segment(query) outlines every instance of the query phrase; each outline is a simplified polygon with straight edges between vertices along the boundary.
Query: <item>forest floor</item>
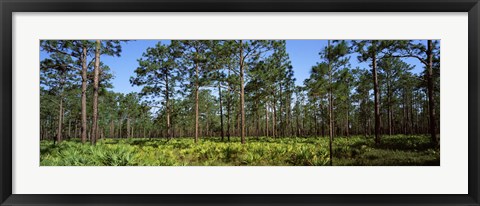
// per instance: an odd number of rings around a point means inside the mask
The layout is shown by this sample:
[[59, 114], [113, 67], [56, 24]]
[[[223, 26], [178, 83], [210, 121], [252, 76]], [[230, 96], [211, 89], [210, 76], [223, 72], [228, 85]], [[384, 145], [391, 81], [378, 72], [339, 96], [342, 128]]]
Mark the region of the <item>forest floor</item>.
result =
[[[88, 144], [82, 144], [78, 139], [66, 140], [59, 144], [54, 145], [52, 141], [41, 141], [40, 148], [40, 166], [47, 166], [180, 166], [184, 165], [199, 166], [233, 165], [246, 166], [285, 166], [292, 165], [315, 166], [329, 166], [329, 142], [327, 137], [291, 138], [284, 138], [248, 137], [245, 145], [241, 145], [239, 137], [233, 137], [229, 143], [226, 139], [222, 142], [220, 138], [210, 138], [200, 139], [196, 145], [192, 138], [158, 139], [139, 138], [121, 139], [102, 139], [94, 146]], [[414, 136], [397, 135], [393, 136], [382, 136], [382, 144], [376, 145], [372, 137], [355, 136], [351, 137], [335, 137], [333, 143], [333, 166], [348, 165], [352, 166], [359, 165], [370, 166], [368, 165], [388, 166], [440, 165], [440, 151], [430, 145], [428, 136]]]

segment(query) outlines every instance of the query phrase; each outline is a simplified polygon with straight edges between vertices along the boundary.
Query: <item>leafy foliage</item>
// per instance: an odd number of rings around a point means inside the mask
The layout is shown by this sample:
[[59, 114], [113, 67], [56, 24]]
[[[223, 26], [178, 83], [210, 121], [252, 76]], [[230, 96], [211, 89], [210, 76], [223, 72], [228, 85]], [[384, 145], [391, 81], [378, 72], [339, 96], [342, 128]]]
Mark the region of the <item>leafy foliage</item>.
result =
[[[254, 166], [284, 166], [291, 165], [314, 166], [325, 166], [329, 163], [327, 138], [251, 138], [244, 146], [239, 142], [238, 137], [234, 137], [232, 142], [224, 142], [217, 138], [204, 139], [195, 144], [191, 138], [179, 138], [170, 140], [137, 138], [123, 139], [101, 139], [96, 146], [84, 144], [76, 140], [65, 141], [56, 145], [46, 141], [41, 142], [41, 147], [40, 165], [45, 166], [133, 166], [137, 165], [146, 166], [217, 166], [221, 165]], [[373, 139], [364, 137], [336, 138], [334, 142], [334, 151], [335, 165], [439, 165], [439, 151], [430, 147], [428, 136], [410, 136], [398, 135], [385, 137], [382, 145], [375, 145]]]

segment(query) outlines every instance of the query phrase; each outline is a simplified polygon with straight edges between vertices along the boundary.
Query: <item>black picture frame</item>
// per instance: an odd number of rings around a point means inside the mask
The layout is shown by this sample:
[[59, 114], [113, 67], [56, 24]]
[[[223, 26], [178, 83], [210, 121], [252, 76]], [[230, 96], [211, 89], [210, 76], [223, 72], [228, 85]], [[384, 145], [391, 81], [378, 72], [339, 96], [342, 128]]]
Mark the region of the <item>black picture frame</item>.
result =
[[[478, 139], [480, 125], [478, 124], [479, 114], [478, 106], [479, 102], [479, 46], [479, 20], [480, 6], [477, 0], [336, 0], [233, 0], [227, 1], [215, 0], [83, 0], [62, 1], [58, 0], [0, 0], [1, 20], [0, 44], [1, 48], [0, 59], [1, 64], [0, 75], [1, 80], [0, 99], [1, 103], [0, 112], [0, 199], [1, 205], [226, 205], [230, 204], [235, 205], [453, 205], [480, 205], [479, 180], [479, 151], [480, 145]], [[468, 106], [468, 135], [468, 194], [462, 195], [424, 195], [420, 194], [398, 195], [281, 195], [174, 195], [101, 195], [97, 194], [81, 195], [56, 195], [12, 194], [12, 117], [12, 41], [12, 12], [468, 12]]]

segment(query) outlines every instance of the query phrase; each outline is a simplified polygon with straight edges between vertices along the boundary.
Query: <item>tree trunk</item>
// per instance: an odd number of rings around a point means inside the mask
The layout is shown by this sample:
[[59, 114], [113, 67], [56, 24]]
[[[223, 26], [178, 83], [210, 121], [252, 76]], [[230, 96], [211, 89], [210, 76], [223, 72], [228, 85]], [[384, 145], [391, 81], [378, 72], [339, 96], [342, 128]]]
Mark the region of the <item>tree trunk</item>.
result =
[[169, 88], [168, 73], [165, 78], [165, 83], [166, 87], [165, 92], [166, 102], [165, 100], [166, 109], [166, 113], [167, 131], [167, 138], [170, 139], [171, 139], [171, 133], [170, 116], [169, 93]]
[[98, 125], [98, 98], [99, 80], [100, 60], [100, 40], [96, 40], [95, 59], [94, 71], [93, 100], [93, 110], [92, 123], [92, 127], [91, 144], [95, 144], [97, 139], [98, 139], [97, 135]]
[[114, 138], [114, 123], [112, 118], [110, 125], [110, 138]]
[[[329, 137], [330, 135], [329, 144], [330, 166], [334, 165], [333, 164], [333, 150], [332, 146], [333, 138], [333, 124], [332, 113], [333, 108], [332, 82], [332, 71], [330, 59], [328, 59], [329, 80], [329, 122], [330, 126], [329, 131]], [[330, 56], [330, 40], [328, 40], [328, 46], [327, 55]]]
[[63, 97], [60, 98], [59, 109], [58, 126], [56, 139], [57, 143], [60, 143], [62, 140], [62, 132], [63, 116]]
[[[287, 108], [286, 110], [287, 112], [286, 120], [287, 124], [287, 128], [289, 128], [288, 132], [288, 136], [292, 137], [295, 132], [294, 128], [293, 119], [293, 115], [291, 105], [291, 99], [289, 99], [286, 104]], [[288, 97], [291, 98], [291, 94], [288, 95]]]
[[237, 126], [235, 132], [236, 132], [235, 134], [236, 136], [240, 136], [241, 130], [240, 132], [241, 128], [241, 124], [240, 126], [241, 120], [241, 107], [240, 109], [241, 105], [242, 104], [238, 104], [238, 107], [236, 113], [236, 118], [235, 118]]
[[196, 73], [195, 90], [195, 137], [194, 142], [197, 143], [198, 141], [199, 123], [199, 72], [198, 63], [196, 63], [195, 69]]
[[77, 138], [78, 136], [77, 137], [78, 133], [78, 124], [76, 119], [74, 123], [75, 127], [74, 132], [74, 137]]
[[244, 97], [244, 75], [243, 60], [244, 62], [243, 55], [243, 43], [241, 39], [240, 41], [240, 90], [241, 88], [240, 94], [241, 114], [241, 143], [244, 144], [245, 144], [245, 122]]
[[296, 136], [299, 137], [300, 135], [300, 128], [299, 117], [300, 119], [299, 115], [300, 117], [299, 111], [296, 116]]
[[143, 126], [143, 138], [146, 138], [146, 128], [147, 127]]
[[135, 127], [135, 123], [136, 121], [134, 117], [133, 122], [131, 125], [132, 125], [131, 128], [131, 133], [130, 137], [133, 138], [136, 136], [134, 135], [135, 133], [134, 134], [135, 130], [134, 131]]
[[269, 117], [268, 108], [268, 104], [269, 103], [265, 102], [265, 105], [266, 109], [265, 107], [266, 126], [265, 124], [266, 128], [266, 133], [265, 131], [266, 137], [269, 137]]
[[257, 139], [259, 139], [260, 133], [260, 112], [259, 114], [260, 108], [259, 108], [260, 106], [257, 98], [256, 103], [256, 116], [255, 114], [256, 118], [255, 117], [256, 125], [256, 129], [255, 134], [256, 132]]
[[280, 129], [280, 135], [278, 136], [283, 137], [285, 136], [284, 129], [285, 127], [283, 119], [283, 109], [282, 92], [283, 88], [282, 87], [282, 83], [280, 83], [279, 92], [279, 99], [280, 103], [279, 108], [280, 112], [279, 110]]
[[[316, 110], [314, 110], [313, 113], [313, 118], [314, 124], [313, 133], [311, 128], [311, 134], [315, 135], [313, 136], [318, 136], [319, 134], [319, 123], [317, 118], [318, 116], [318, 114]], [[316, 105], [316, 102], [312, 103], [315, 105]]]
[[[206, 126], [204, 135], [202, 136], [206, 137], [209, 137], [209, 124], [210, 126], [209, 121], [208, 112], [206, 112], [205, 115], [205, 122]], [[207, 109], [208, 111], [208, 108]]]
[[70, 139], [71, 137], [71, 119], [69, 119], [68, 122], [68, 137], [66, 138]]
[[433, 45], [432, 40], [428, 40], [427, 43], [428, 44], [427, 48], [428, 64], [427, 69], [428, 69], [427, 73], [428, 95], [429, 110], [430, 130], [431, 141], [434, 145], [438, 146], [438, 139], [436, 134], [436, 130], [435, 109], [434, 95], [433, 74]]
[[391, 89], [391, 82], [389, 75], [387, 77], [387, 96], [388, 108], [387, 106], [388, 120], [389, 134], [391, 137], [392, 133], [392, 122], [393, 124], [392, 115], [392, 102], [391, 98], [392, 94]]
[[227, 129], [226, 133], [228, 141], [230, 141], [231, 131], [230, 133], [231, 123], [231, 112], [230, 103], [231, 105], [230, 100], [230, 95], [227, 99]]
[[82, 75], [81, 104], [81, 138], [83, 144], [87, 141], [87, 113], [86, 108], [87, 104], [86, 102], [87, 78], [87, 49], [85, 44], [82, 48], [81, 63], [82, 61]]
[[273, 109], [272, 126], [272, 134], [273, 138], [276, 138], [277, 134], [277, 127], [276, 122], [277, 124], [276, 115], [276, 100], [274, 95], [276, 94], [273, 94], [273, 101], [272, 103]]
[[224, 133], [223, 116], [223, 111], [222, 100], [222, 96], [221, 85], [219, 81], [218, 83], [219, 99], [220, 116], [221, 135], [221, 140], [224, 141]]
[[380, 117], [379, 98], [379, 90], [378, 81], [377, 68], [376, 49], [376, 42], [372, 41], [373, 50], [372, 61], [372, 69], [374, 88], [374, 102], [375, 122], [375, 143], [378, 144], [380, 143]]
[[119, 121], [119, 127], [118, 138], [122, 138], [122, 127], [123, 121], [121, 118]]
[[[170, 125], [172, 132], [172, 138], [175, 138], [176, 136], [176, 126], [174, 122], [172, 121], [174, 120], [170, 120], [171, 127]], [[173, 99], [173, 104], [171, 106], [171, 111], [175, 111], [175, 99]], [[172, 101], [172, 99], [171, 101], [169, 97], [169, 102]], [[170, 106], [170, 103], [169, 104]]]
[[[346, 136], [349, 137], [350, 135], [349, 131], [350, 129], [350, 124], [349, 120], [350, 112], [350, 103], [351, 105], [350, 98], [350, 91], [349, 86], [348, 86], [347, 101], [346, 122]], [[347, 81], [347, 85], [351, 85], [350, 84], [350, 82]]]
[[[227, 104], [227, 137], [228, 141], [230, 141], [230, 137], [231, 133], [230, 134], [231, 116], [231, 95], [232, 91], [231, 86], [229, 81], [227, 81], [228, 85], [228, 89]], [[230, 77], [230, 67], [228, 71], [228, 76], [226, 77]]]
[[350, 134], [349, 133], [349, 123], [350, 125], [349, 118], [349, 102], [347, 105], [346, 121], [346, 135], [348, 138]]

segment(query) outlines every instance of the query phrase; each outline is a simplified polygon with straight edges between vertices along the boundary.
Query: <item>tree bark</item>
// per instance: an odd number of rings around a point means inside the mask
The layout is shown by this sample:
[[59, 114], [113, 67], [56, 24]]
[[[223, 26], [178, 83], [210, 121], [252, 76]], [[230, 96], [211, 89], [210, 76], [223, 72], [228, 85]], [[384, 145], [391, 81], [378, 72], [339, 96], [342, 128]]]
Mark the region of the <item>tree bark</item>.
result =
[[127, 138], [130, 138], [130, 127], [131, 129], [130, 124], [130, 117], [127, 117]]
[[110, 125], [110, 138], [114, 138], [114, 123], [112, 118]]
[[71, 119], [69, 119], [68, 122], [68, 137], [66, 138], [70, 139], [71, 137]]
[[81, 60], [82, 64], [82, 75], [81, 104], [81, 140], [84, 144], [87, 140], [87, 114], [86, 107], [87, 105], [86, 100], [87, 80], [87, 50], [86, 45], [83, 45], [82, 50]]
[[[300, 125], [299, 120], [300, 116], [300, 112], [298, 111], [296, 115], [296, 137], [299, 137], [300, 135]], [[300, 107], [299, 105], [296, 106]]]
[[58, 144], [59, 143], [62, 141], [62, 132], [63, 116], [63, 98], [61, 95], [59, 106], [59, 111], [58, 124], [56, 140]]
[[387, 74], [387, 92], [388, 112], [387, 110], [388, 116], [388, 120], [389, 134], [391, 137], [392, 133], [392, 122], [393, 124], [392, 115], [392, 100], [391, 95], [392, 97], [391, 84], [390, 75]]
[[78, 136], [77, 137], [78, 133], [78, 124], [76, 119], [74, 122], [75, 127], [74, 132], [74, 137], [77, 138]]
[[349, 118], [350, 114], [350, 103], [351, 105], [350, 98], [350, 83], [351, 82], [347, 81], [347, 106], [346, 111], [347, 109], [346, 114], [346, 136], [349, 137], [350, 135], [349, 130], [350, 130], [349, 126], [350, 126]]
[[91, 143], [94, 144], [96, 143], [98, 132], [97, 133], [98, 127], [98, 100], [99, 80], [100, 60], [100, 40], [96, 40], [95, 58], [94, 73], [93, 97], [93, 107], [92, 126]]
[[273, 138], [276, 138], [277, 134], [277, 128], [276, 121], [277, 123], [276, 116], [276, 100], [274, 95], [276, 94], [273, 94], [273, 101], [272, 103], [273, 109], [272, 126], [272, 134]]
[[280, 103], [279, 108], [279, 112], [280, 128], [280, 132], [279, 130], [280, 135], [278, 136], [283, 137], [285, 136], [285, 131], [284, 129], [285, 127], [283, 119], [283, 107], [282, 94], [283, 86], [282, 88], [282, 83], [280, 83], [279, 90], [279, 99]]
[[198, 64], [197, 62], [195, 68], [196, 74], [195, 72], [196, 77], [195, 86], [195, 137], [194, 142], [196, 143], [198, 142], [199, 124], [199, 71]]
[[377, 70], [376, 47], [376, 43], [373, 39], [372, 42], [373, 51], [372, 58], [372, 69], [374, 88], [374, 101], [375, 121], [375, 143], [378, 144], [380, 143], [380, 117], [379, 98], [379, 92], [378, 79]]
[[256, 123], [256, 127], [255, 131], [257, 138], [258, 139], [259, 139], [260, 133], [260, 115], [259, 110], [260, 112], [260, 106], [258, 100], [259, 99], [256, 99], [256, 103], [254, 104], [256, 104], [255, 109], [256, 107], [256, 116], [255, 114], [256, 118], [255, 119]]
[[219, 81], [218, 83], [219, 99], [220, 115], [221, 134], [221, 140], [224, 141], [224, 132], [223, 117], [223, 113], [222, 96], [221, 85]]
[[240, 40], [240, 90], [241, 88], [240, 94], [241, 114], [241, 143], [244, 144], [245, 144], [245, 122], [244, 95], [244, 72], [243, 63], [244, 59], [243, 54], [243, 42], [244, 41]]
[[169, 86], [168, 71], [165, 78], [165, 83], [166, 87], [165, 92], [166, 102], [165, 100], [166, 109], [166, 113], [167, 131], [167, 138], [170, 139], [171, 139], [171, 132], [170, 117], [170, 113], [169, 96]]
[[436, 133], [436, 129], [435, 108], [434, 96], [433, 73], [433, 45], [432, 40], [428, 40], [427, 43], [427, 50], [428, 64], [427, 68], [428, 68], [427, 74], [428, 94], [429, 109], [430, 131], [431, 141], [434, 145], [438, 146], [438, 139]]
[[269, 103], [265, 102], [265, 108], [266, 106], [265, 111], [265, 116], [266, 124], [265, 127], [266, 125], [266, 130], [265, 134], [266, 132], [266, 137], [269, 137], [269, 115], [268, 108], [268, 104]]
[[122, 138], [122, 127], [123, 121], [120, 117], [119, 124], [118, 138]]
[[[230, 140], [231, 131], [230, 133], [231, 124], [231, 95], [232, 91], [231, 86], [229, 80], [228, 83], [228, 90], [227, 103], [226, 107], [227, 106], [227, 138], [229, 142]], [[230, 77], [230, 68], [228, 71], [228, 77]]]
[[[329, 80], [329, 125], [330, 123], [329, 134], [330, 137], [329, 142], [329, 148], [330, 166], [334, 165], [333, 164], [333, 144], [332, 146], [333, 138], [333, 124], [332, 113], [333, 108], [332, 82], [332, 71], [330, 59], [328, 59]], [[328, 40], [327, 55], [328, 56], [330, 56], [330, 40]]]
[[350, 104], [348, 101], [347, 105], [346, 120], [346, 136], [348, 137], [350, 136], [349, 131], [349, 126], [350, 122], [349, 121], [349, 105], [350, 107], [349, 103]]

